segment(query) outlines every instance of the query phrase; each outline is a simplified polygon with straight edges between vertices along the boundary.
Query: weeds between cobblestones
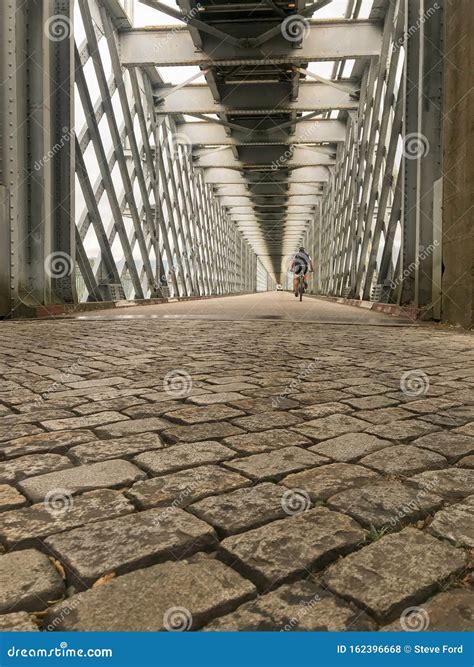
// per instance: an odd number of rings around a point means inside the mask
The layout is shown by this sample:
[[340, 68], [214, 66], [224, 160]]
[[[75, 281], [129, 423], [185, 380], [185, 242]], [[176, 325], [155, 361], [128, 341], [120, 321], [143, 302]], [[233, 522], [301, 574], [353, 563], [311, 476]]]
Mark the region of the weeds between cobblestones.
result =
[[322, 630], [465, 630], [474, 629], [471, 550], [474, 546], [474, 347], [470, 335], [434, 329], [401, 329], [306, 325], [290, 330], [280, 322], [220, 322], [217, 335], [215, 322], [128, 321], [124, 322], [14, 322], [2, 324], [0, 411], [0, 630]]

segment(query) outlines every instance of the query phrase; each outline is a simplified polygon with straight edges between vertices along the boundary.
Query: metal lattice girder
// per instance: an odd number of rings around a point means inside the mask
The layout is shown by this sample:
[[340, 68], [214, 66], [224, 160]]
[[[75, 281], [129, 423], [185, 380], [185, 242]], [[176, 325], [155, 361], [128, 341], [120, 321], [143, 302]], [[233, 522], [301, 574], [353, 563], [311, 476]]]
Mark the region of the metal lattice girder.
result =
[[282, 164], [287, 169], [293, 169], [297, 167], [308, 167], [321, 165], [330, 166], [335, 164], [335, 159], [323, 153], [312, 147], [295, 147], [275, 146], [267, 147], [264, 152], [258, 147], [244, 146], [239, 153], [240, 160], [235, 158], [230, 147], [222, 147], [218, 149], [196, 149], [193, 153], [196, 166], [205, 168], [212, 167], [241, 169], [255, 166], [266, 167], [275, 172]]
[[[319, 200], [318, 195], [295, 195], [291, 197], [281, 197], [277, 196], [262, 197], [255, 196], [252, 201], [255, 207], [261, 206], [272, 207], [277, 207], [288, 204], [288, 205], [309, 206], [317, 204]], [[228, 195], [230, 196], [223, 195], [220, 199], [221, 205], [225, 207], [242, 207], [249, 208], [249, 199], [245, 197]]]
[[[154, 163], [154, 182], [155, 204], [155, 221], [157, 224], [157, 233], [162, 244], [163, 248], [163, 255], [166, 259], [169, 268], [173, 266], [173, 255], [169, 240], [168, 233], [161, 209], [162, 202], [165, 196], [166, 185], [162, 182], [162, 160], [155, 160], [153, 157]], [[151, 119], [151, 127], [154, 144], [156, 146], [160, 145], [159, 136], [159, 122], [154, 111], [150, 80], [145, 76], [144, 80], [147, 103]], [[175, 294], [179, 295], [179, 290], [174, 270], [171, 275], [172, 284]], [[160, 198], [160, 184], [163, 188], [163, 194]], [[162, 275], [160, 275], [160, 283], [162, 280]]]
[[90, 295], [92, 295], [95, 301], [102, 301], [103, 299], [95, 276], [89, 261], [89, 259], [85, 250], [79, 232], [76, 226], [75, 233], [76, 255], [77, 259], [85, 285]]
[[[92, 59], [104, 107], [108, 125], [116, 153], [121, 176], [125, 190], [125, 194], [133, 223], [135, 234], [140, 250], [141, 257], [146, 273], [149, 286], [154, 286], [154, 277], [139, 215], [133, 192], [132, 185], [122, 145], [120, 141], [120, 135], [114, 110], [106, 81], [104, 69], [88, 3], [84, 0], [78, 0], [87, 38], [90, 55]], [[137, 296], [143, 298], [143, 290], [140, 286]]]
[[[150, 38], [158, 40], [158, 50], [151, 54], [152, 64], [162, 65], [178, 63], [193, 65], [207, 63], [201, 71], [207, 85], [189, 85], [199, 77], [199, 72], [176, 84], [157, 82], [154, 88], [157, 114], [167, 116], [193, 116], [205, 122], [190, 128], [191, 137], [185, 135], [187, 123], [179, 123], [177, 141], [194, 147], [194, 167], [203, 168], [206, 182], [215, 186], [215, 196], [221, 197], [221, 187], [234, 188], [235, 194], [246, 198], [255, 223], [271, 218], [279, 222], [282, 235], [278, 241], [287, 251], [294, 241], [282, 224], [294, 204], [285, 196], [294, 181], [309, 188], [303, 194], [320, 194], [319, 183], [326, 183], [335, 161], [336, 147], [345, 137], [346, 114], [357, 111], [361, 79], [366, 61], [379, 55], [382, 35], [381, 21], [356, 21], [361, 3], [348, 9], [345, 21], [313, 21], [306, 24], [297, 44], [284, 31], [283, 19], [309, 17], [330, 0], [309, 4], [298, 2], [287, 6], [265, 2], [265, 12], [256, 16], [248, 3], [241, 1], [225, 6], [225, 17], [215, 10], [215, 4], [206, 2], [203, 7], [193, 0], [180, 5], [181, 15], [155, 0], [146, 0], [146, 4], [182, 20], [191, 30], [170, 28], [143, 31], [143, 42], [134, 49], [135, 54], [150, 47]], [[338, 63], [333, 78], [323, 77], [308, 62], [319, 59], [335, 59]], [[355, 76], [342, 69], [349, 52], [359, 61]], [[129, 37], [141, 33], [124, 31], [123, 45]], [[337, 110], [342, 111], [338, 120], [328, 116]], [[279, 268], [272, 259], [270, 270], [277, 274]], [[260, 253], [265, 248], [260, 241], [253, 245]], [[329, 171], [318, 174], [313, 171], [323, 166]], [[171, 46], [165, 54], [164, 48], [168, 38]], [[123, 53], [125, 65], [128, 57], [125, 45]], [[206, 113], [219, 115], [211, 120]], [[182, 61], [184, 48], [189, 52]], [[216, 232], [221, 233], [218, 218]], [[300, 225], [300, 236], [305, 228]]]
[[[254, 185], [275, 184], [286, 184], [290, 182], [293, 184], [304, 183], [313, 184], [319, 182], [323, 183], [328, 180], [329, 170], [324, 167], [320, 166], [318, 167], [307, 167], [296, 169], [292, 172], [291, 177], [278, 171], [272, 172], [271, 176], [263, 176], [257, 172], [253, 179]], [[246, 185], [248, 182], [242, 173], [235, 169], [215, 168], [204, 169], [206, 183]], [[252, 173], [248, 175], [252, 183]]]
[[312, 83], [300, 83], [297, 99], [292, 101], [288, 85], [275, 83], [270, 86], [247, 84], [240, 85], [237, 89], [223, 86], [221, 92], [223, 102], [217, 104], [208, 86], [194, 85], [183, 87], [162, 101], [157, 100], [156, 108], [158, 114], [204, 114], [209, 113], [256, 114], [266, 115], [276, 111], [281, 112], [299, 112], [330, 111], [336, 109], [355, 110], [358, 106], [357, 96], [341, 91], [322, 83]]
[[[369, 149], [375, 145], [376, 140], [380, 140], [381, 146], [385, 142], [390, 110], [393, 104], [393, 90], [395, 85], [396, 63], [398, 58], [399, 50], [392, 52], [392, 58], [388, 62], [388, 56], [393, 36], [393, 24], [395, 13], [395, 6], [393, 2], [389, 9], [384, 31], [381, 58], [379, 62], [377, 78], [373, 100], [373, 113], [375, 118], [379, 117], [381, 107], [386, 112], [382, 117], [382, 124], [373, 122], [370, 127], [369, 144]], [[362, 298], [363, 292], [363, 282], [368, 263], [367, 251], [372, 238], [373, 230], [373, 215], [375, 199], [378, 189], [378, 182], [382, 166], [386, 167], [383, 154], [379, 149], [376, 156], [375, 163], [371, 172], [365, 179], [358, 222], [357, 237], [361, 244], [361, 252], [356, 275], [355, 293]], [[397, 39], [400, 29], [400, 21], [397, 21], [398, 28], [395, 35]], [[390, 88], [386, 85], [389, 78]], [[397, 127], [397, 136], [400, 131]]]
[[224, 127], [214, 122], [189, 122], [177, 124], [178, 136], [177, 141], [197, 146], [204, 145], [226, 145], [240, 146], [253, 145], [262, 146], [284, 144], [291, 142], [291, 144], [311, 144], [344, 142], [346, 127], [345, 121], [320, 119], [311, 121], [302, 121], [296, 125], [293, 134], [278, 128], [271, 132], [250, 129], [234, 130], [232, 135], [227, 134]]
[[[89, 218], [96, 234], [101, 252], [101, 260], [104, 264], [112, 282], [116, 283], [120, 283], [120, 279], [116, 264], [113, 256], [107, 235], [103, 226], [96, 199], [92, 188], [87, 170], [79, 143], [76, 138], [76, 171], [86, 204]], [[84, 277], [85, 266], [81, 266], [81, 271]]]
[[[79, 30], [72, 31], [74, 3], [69, 0], [40, 0], [28, 3], [7, 0], [0, 6], [0, 16], [10, 37], [0, 60], [8, 101], [0, 101], [2, 140], [0, 148], [0, 229], [6, 269], [0, 272], [0, 293], [2, 314], [12, 307], [76, 299], [76, 281], [81, 300], [152, 296], [166, 269], [170, 272], [173, 295], [224, 293], [232, 289], [255, 288], [256, 257], [194, 162], [188, 146], [178, 146], [176, 154], [163, 150], [178, 130], [169, 117], [163, 125], [155, 110], [152, 88], [163, 82], [154, 67], [125, 71], [117, 47], [117, 30], [130, 28], [130, 23], [118, 0], [79, 0]], [[56, 252], [70, 257], [72, 269], [64, 276], [50, 276], [45, 260]], [[246, 260], [238, 265], [231, 253], [240, 245]], [[61, 36], [53, 35], [52, 18], [61, 23]], [[83, 27], [86, 38], [75, 45], [73, 36], [81, 34]], [[76, 213], [74, 217], [74, 176], [76, 176]], [[74, 106], [76, 110], [76, 126], [72, 125]], [[161, 147], [155, 156], [154, 145]]]
[[229, 185], [221, 184], [214, 186], [214, 190], [219, 197], [228, 196], [243, 196], [247, 197], [250, 191], [259, 197], [290, 196], [311, 196], [321, 194], [322, 192], [323, 183], [297, 183], [292, 182], [288, 183], [276, 183], [272, 184], [258, 183], [251, 186], [247, 184], [241, 185], [233, 184]]
[[[308, 34], [301, 43], [301, 48], [294, 49], [292, 43], [279, 34], [258, 48], [239, 49], [213, 36], [202, 35], [202, 51], [197, 51], [187, 27], [163, 26], [148, 30], [135, 29], [122, 33], [121, 38], [122, 63], [126, 66], [142, 66], [146, 65], [169, 66], [206, 66], [250, 64], [259, 64], [263, 62], [270, 64], [289, 63], [303, 63], [321, 60], [336, 60], [342, 58], [374, 57], [380, 55], [381, 37], [381, 30], [379, 22], [361, 21], [324, 21], [310, 23]], [[252, 29], [252, 23], [245, 24], [245, 30]]]
[[[400, 0], [389, 4], [385, 22], [380, 60], [372, 62], [362, 81], [360, 107], [357, 115], [353, 115], [343, 147], [338, 148], [336, 167], [324, 190], [321, 215], [318, 222], [317, 263], [321, 268], [320, 289], [325, 293], [345, 296], [349, 293], [363, 299], [370, 299], [374, 285], [381, 285], [386, 299], [425, 305], [436, 292], [431, 276], [433, 260], [430, 243], [436, 236], [434, 202], [434, 192], [440, 173], [440, 101], [441, 57], [437, 45], [440, 41], [442, 18], [442, 3], [429, 3]], [[409, 29], [419, 21], [417, 30]], [[435, 100], [433, 104], [426, 104], [427, 99]], [[420, 248], [429, 250], [420, 254]]]
[[[123, 113], [125, 126], [131, 151], [144, 209], [147, 223], [150, 230], [154, 228], [154, 221], [142, 164], [140, 152], [134, 130], [132, 115], [130, 109], [121, 65], [112, 26], [107, 11], [102, 7], [101, 15], [111, 59], [112, 68], [117, 86], [121, 108]], [[153, 296], [155, 291], [155, 278], [152, 269], [149, 257], [149, 249], [146, 247], [146, 253], [143, 253], [144, 248], [144, 244], [141, 244], [139, 235], [137, 235], [140, 249], [145, 256], [147, 261], [144, 260], [144, 268]], [[135, 221], [133, 210], [134, 201], [130, 210]], [[124, 179], [125, 189], [129, 185]], [[130, 208], [131, 197], [127, 201]], [[118, 153], [118, 159], [120, 162], [120, 153]]]
[[[130, 244], [123, 220], [121, 211], [111, 173], [109, 169], [104, 147], [100, 133], [93, 116], [93, 105], [87, 85], [83, 69], [79, 59], [79, 55], [76, 48], [76, 82], [83, 107], [85, 111], [85, 116], [89, 131], [92, 138], [94, 150], [96, 154], [98, 164], [111, 209], [116, 229], [120, 239], [125, 258], [130, 274], [137, 298], [145, 298], [141, 284], [139, 275], [136, 268]], [[91, 215], [91, 209], [89, 208], [89, 215]]]

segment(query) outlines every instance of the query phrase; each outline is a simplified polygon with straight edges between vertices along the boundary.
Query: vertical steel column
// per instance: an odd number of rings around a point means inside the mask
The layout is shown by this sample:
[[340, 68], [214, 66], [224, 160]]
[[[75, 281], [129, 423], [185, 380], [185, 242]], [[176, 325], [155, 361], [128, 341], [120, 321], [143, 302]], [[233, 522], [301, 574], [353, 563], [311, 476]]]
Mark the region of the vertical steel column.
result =
[[75, 143], [72, 139], [74, 128], [74, 56], [73, 21], [74, 4], [66, 0], [55, 0], [53, 4], [54, 20], [50, 17], [48, 27], [50, 34], [54, 34], [51, 29], [55, 21], [67, 34], [59, 40], [53, 38], [50, 43], [51, 55], [51, 65], [50, 76], [51, 96], [49, 100], [51, 119], [51, 143], [54, 148], [60, 146], [51, 160], [52, 202], [51, 212], [52, 252], [58, 256], [65, 255], [70, 257], [71, 270], [63, 271], [57, 274], [52, 274], [52, 290], [54, 297], [62, 301], [69, 302], [77, 301], [74, 268], [75, 254], [75, 202], [74, 189]]
[[[5, 316], [10, 312], [16, 293], [16, 271], [17, 265], [16, 234], [12, 223], [16, 218], [18, 205], [16, 155], [15, 144], [19, 137], [15, 135], [17, 87], [16, 68], [15, 30], [16, 6], [15, 0], [4, 0], [0, 5], [0, 79], [3, 83], [3, 93], [0, 97], [0, 316]], [[22, 13], [18, 12], [19, 18]]]
[[[424, 317], [432, 316], [431, 306], [433, 295], [433, 241], [440, 238], [440, 229], [434, 230], [434, 220], [439, 220], [440, 197], [436, 197], [435, 184], [441, 177], [441, 91], [443, 64], [442, 53], [443, 18], [443, 0], [405, 0], [406, 48], [407, 52], [406, 71], [406, 98], [404, 142], [404, 158], [405, 192], [403, 226], [403, 267], [405, 276], [402, 284], [401, 301], [425, 307]], [[417, 25], [419, 30], [409, 30], [412, 25]]]
[[420, 249], [418, 283], [419, 304], [425, 308], [424, 318], [440, 318], [441, 260], [439, 251], [442, 237], [441, 220], [442, 197], [439, 190], [442, 176], [442, 147], [441, 143], [443, 118], [442, 107], [443, 58], [444, 46], [443, 42], [444, 30], [444, 0], [424, 0], [423, 5], [424, 16], [429, 17], [423, 25], [424, 53], [422, 119], [422, 127], [428, 148], [421, 160], [421, 191], [419, 200], [420, 216]]
[[0, 103], [1, 155], [0, 183], [4, 186], [1, 190], [0, 241], [5, 256], [0, 271], [1, 313], [6, 314], [16, 309], [51, 302], [51, 283], [55, 300], [74, 301], [74, 251], [75, 237], [72, 189], [74, 146], [70, 140], [73, 117], [73, 80], [71, 73], [72, 22], [69, 2], [34, 0], [28, 3], [9, 0], [0, 5], [0, 20], [3, 32], [1, 60], [2, 98]]
[[[61, 214], [62, 198], [66, 197], [64, 210], [68, 210], [67, 190], [61, 194], [61, 173], [58, 169], [60, 158], [58, 153], [56, 164], [53, 152], [56, 143], [59, 148], [61, 140], [60, 101], [57, 88], [58, 79], [61, 75], [58, 71], [58, 53], [64, 40], [55, 41], [55, 25], [62, 26], [63, 18], [66, 31], [70, 31], [67, 16], [57, 17], [56, 1], [51, 8], [52, 15], [48, 16], [46, 5], [40, 0], [35, 0], [26, 6], [24, 17], [25, 23], [24, 47], [19, 41], [16, 54], [25, 53], [26, 58], [22, 67], [26, 84], [19, 96], [18, 105], [24, 105], [25, 123], [18, 118], [16, 122], [20, 133], [24, 133], [25, 150], [23, 154], [26, 183], [22, 205], [24, 216], [20, 229], [19, 250], [19, 273], [23, 275], [22, 300], [33, 304], [51, 301], [51, 286], [56, 287], [57, 297], [59, 301], [60, 279], [54, 279], [51, 269], [64, 263], [69, 274], [74, 257], [67, 241], [61, 246], [58, 236], [57, 216]], [[60, 255], [51, 255], [56, 250], [54, 241], [58, 241]], [[70, 120], [65, 118], [63, 123], [70, 128]], [[65, 94], [70, 92], [66, 82]], [[20, 10], [18, 18], [23, 17]], [[65, 33], [65, 41], [69, 41]]]
[[[422, 34], [419, 30], [410, 35], [408, 31], [415, 21], [419, 20], [423, 0], [404, 0], [405, 6], [405, 49], [406, 55], [404, 85], [405, 91], [404, 155], [403, 160], [404, 186], [404, 194], [402, 228], [402, 246], [401, 265], [402, 269], [412, 267], [406, 273], [401, 286], [401, 303], [406, 304], [411, 303], [418, 304], [418, 275], [419, 267], [417, 262], [418, 250], [420, 241], [419, 222], [419, 195], [421, 172], [421, 156], [417, 157], [416, 148], [416, 143], [422, 136], [422, 92], [423, 60], [422, 47], [423, 43]], [[406, 151], [406, 146], [409, 141], [415, 142], [415, 151]]]

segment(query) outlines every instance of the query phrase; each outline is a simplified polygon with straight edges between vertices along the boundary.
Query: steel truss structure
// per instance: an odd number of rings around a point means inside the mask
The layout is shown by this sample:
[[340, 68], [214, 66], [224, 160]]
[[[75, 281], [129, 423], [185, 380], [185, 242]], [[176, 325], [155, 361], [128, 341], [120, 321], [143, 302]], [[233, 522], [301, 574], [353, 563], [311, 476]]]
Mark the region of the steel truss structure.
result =
[[158, 79], [155, 73], [138, 68], [124, 69], [120, 61], [118, 28], [131, 27], [127, 15], [119, 2], [33, 0], [28, 3], [10, 0], [1, 4], [1, 18], [12, 39], [2, 42], [7, 57], [1, 78], [9, 83], [10, 100], [1, 124], [3, 144], [1, 167], [2, 223], [0, 227], [7, 261], [2, 266], [2, 313], [47, 303], [128, 299], [167, 296], [192, 296], [255, 291], [257, 255], [218, 201], [202, 171], [194, 166], [190, 147], [177, 143], [175, 119], [156, 115], [152, 90]]
[[442, 48], [443, 2], [427, 0], [392, 0], [386, 7], [381, 55], [364, 70], [358, 112], [348, 116], [345, 142], [338, 147], [337, 159], [316, 214], [304, 236], [305, 243], [311, 248], [317, 267], [317, 276], [311, 286], [323, 294], [402, 304], [411, 304], [423, 308], [425, 317], [441, 318], [441, 203], [442, 179], [441, 162]]
[[[309, 288], [315, 293], [425, 306], [427, 316], [440, 316], [441, 248], [441, 99], [443, 0], [374, 0], [370, 14], [361, 19], [362, 0], [348, 0], [345, 18], [321, 20], [317, 13], [332, 0], [258, 1], [180, 0], [175, 9], [159, 0], [140, 0], [144, 4], [179, 21], [181, 25], [133, 28], [130, 18], [131, 0], [5, 0], [0, 5], [3, 36], [0, 68], [4, 86], [1, 111], [0, 190], [0, 313], [35, 305], [171, 296], [188, 297], [271, 289], [285, 278], [291, 256], [300, 243], [308, 247], [318, 268]], [[158, 67], [194, 67], [185, 82], [164, 83]], [[315, 65], [331, 61], [332, 75], [320, 76]]]

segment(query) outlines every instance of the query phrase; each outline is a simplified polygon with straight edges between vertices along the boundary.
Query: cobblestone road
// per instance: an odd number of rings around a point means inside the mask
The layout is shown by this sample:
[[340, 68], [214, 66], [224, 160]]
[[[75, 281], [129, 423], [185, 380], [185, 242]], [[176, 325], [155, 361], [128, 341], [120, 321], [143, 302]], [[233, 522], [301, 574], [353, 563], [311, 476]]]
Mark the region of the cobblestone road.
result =
[[397, 328], [258, 321], [173, 321], [132, 319], [125, 321], [8, 322], [2, 324], [0, 459], [0, 628], [58, 630], [342, 630], [397, 629], [465, 630], [474, 628], [470, 551], [474, 546], [474, 398], [474, 348], [471, 335], [433, 328]]

